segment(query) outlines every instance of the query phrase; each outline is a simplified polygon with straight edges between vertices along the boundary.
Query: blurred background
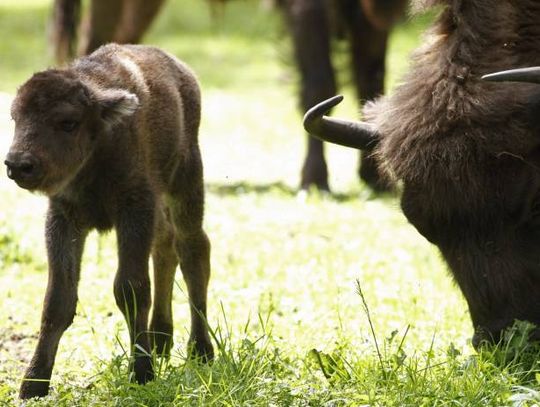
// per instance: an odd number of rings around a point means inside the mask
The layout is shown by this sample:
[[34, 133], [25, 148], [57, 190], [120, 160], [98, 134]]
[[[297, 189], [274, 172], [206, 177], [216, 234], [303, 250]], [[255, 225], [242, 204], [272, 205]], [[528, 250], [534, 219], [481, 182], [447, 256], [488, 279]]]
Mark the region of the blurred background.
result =
[[[256, 180], [260, 183], [282, 182], [293, 188], [297, 188], [304, 154], [305, 139], [302, 128], [298, 97], [300, 82], [296, 68], [290, 36], [282, 15], [277, 8], [257, 0], [231, 0], [216, 13], [212, 13], [208, 2], [200, 0], [172, 0], [166, 2], [144, 37], [144, 43], [156, 45], [174, 54], [191, 66], [198, 75], [203, 89], [204, 113], [201, 140], [207, 165], [206, 178], [208, 182], [217, 182], [221, 184]], [[54, 65], [53, 48], [50, 42], [52, 0], [2, 0], [0, 7], [0, 32], [4, 39], [0, 45], [0, 92], [11, 93], [34, 72]], [[387, 60], [388, 72], [386, 80], [387, 88], [391, 89], [405, 70], [409, 53], [419, 41], [419, 35], [431, 16], [412, 19], [405, 17], [391, 35]], [[346, 100], [335, 114], [352, 118], [358, 116], [359, 110], [354, 89], [347, 41], [333, 41], [333, 57], [339, 91], [345, 94]], [[329, 147], [330, 185], [337, 191], [348, 191], [359, 185], [355, 174], [357, 163], [356, 152]], [[83, 10], [87, 10], [88, 2], [83, 2]]]

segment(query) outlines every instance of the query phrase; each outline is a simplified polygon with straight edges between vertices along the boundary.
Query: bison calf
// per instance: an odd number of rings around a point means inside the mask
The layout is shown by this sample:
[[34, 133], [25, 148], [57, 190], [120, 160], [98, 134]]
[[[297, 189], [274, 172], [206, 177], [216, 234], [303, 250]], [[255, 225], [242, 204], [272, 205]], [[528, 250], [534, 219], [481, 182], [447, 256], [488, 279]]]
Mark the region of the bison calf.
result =
[[[15, 138], [5, 161], [8, 174], [20, 187], [48, 195], [49, 203], [45, 232], [49, 267], [49, 276], [37, 348], [21, 386], [20, 395], [23, 399], [47, 394], [55, 356], [60, 338], [75, 316], [80, 267], [85, 239], [90, 230], [116, 230], [118, 250], [118, 268], [114, 283], [115, 299], [128, 324], [133, 354], [133, 368], [137, 382], [144, 383], [154, 377], [149, 353], [153, 345], [159, 354], [168, 354], [172, 343], [172, 320], [171, 301], [175, 270], [179, 261], [188, 290], [191, 307], [190, 349], [205, 359], [213, 358], [213, 350], [205, 321], [207, 288], [210, 272], [210, 243], [202, 228], [204, 199], [202, 165], [198, 144], [198, 131], [200, 120], [200, 91], [195, 77], [185, 65], [170, 55], [152, 47], [107, 45], [63, 70], [47, 70], [36, 74], [20, 88], [12, 105], [12, 116], [15, 122]], [[151, 323], [147, 325], [151, 300], [148, 260], [151, 253], [154, 267], [154, 301]]]

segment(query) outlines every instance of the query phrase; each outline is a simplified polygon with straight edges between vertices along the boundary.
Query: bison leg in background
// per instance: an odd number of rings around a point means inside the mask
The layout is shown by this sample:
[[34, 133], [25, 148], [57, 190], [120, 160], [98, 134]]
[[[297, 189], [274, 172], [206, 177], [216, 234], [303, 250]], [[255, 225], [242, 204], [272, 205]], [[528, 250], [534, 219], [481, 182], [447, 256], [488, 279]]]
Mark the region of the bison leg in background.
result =
[[135, 190], [127, 191], [123, 194], [123, 200], [116, 224], [118, 253], [118, 270], [114, 283], [114, 293], [117, 305], [124, 315], [129, 331], [135, 378], [138, 383], [145, 383], [154, 377], [150, 354], [150, 347], [148, 335], [148, 315], [151, 303], [150, 284], [148, 265], [152, 243], [154, 223], [154, 210], [153, 193], [149, 187], [143, 186]]
[[[376, 98], [384, 93], [385, 61], [389, 30], [377, 29], [366, 17], [365, 13], [361, 7], [356, 7], [357, 12], [351, 15], [344, 16], [350, 29], [351, 59], [357, 95], [362, 104], [366, 101]], [[381, 192], [389, 190], [391, 187], [388, 182], [381, 178], [375, 159], [371, 156], [372, 150], [360, 151], [359, 174], [360, 178], [376, 191]]]
[[57, 63], [64, 63], [73, 57], [75, 51], [73, 41], [76, 36], [81, 7], [80, 0], [54, 0], [51, 33], [51, 39], [54, 45], [54, 52]]
[[84, 24], [84, 33], [79, 50], [79, 55], [86, 55], [91, 53], [102, 45], [112, 42], [123, 43], [138, 43], [157, 14], [165, 0], [92, 0], [90, 3], [90, 12]]
[[[314, 105], [332, 96], [336, 93], [335, 79], [330, 57], [330, 37], [328, 17], [324, 0], [311, 0], [307, 1], [293, 0], [288, 0], [283, 4], [287, 20], [287, 24], [291, 32], [293, 42], [295, 61], [299, 70], [301, 83], [300, 98], [301, 106], [304, 112]], [[313, 185], [322, 190], [329, 190], [327, 165], [325, 161], [323, 143], [319, 140], [308, 135], [307, 142], [307, 153], [304, 161], [301, 178], [301, 188], [306, 189]]]
[[166, 0], [124, 0], [124, 6], [120, 22], [114, 36], [114, 41], [118, 43], [139, 43], [152, 22], [158, 13], [165, 1]]
[[79, 279], [81, 259], [86, 236], [86, 232], [81, 231], [61, 214], [62, 212], [52, 202], [47, 215], [46, 230], [47, 251], [49, 262], [49, 276], [41, 320], [41, 325], [38, 342], [33, 357], [24, 377], [20, 390], [20, 398], [25, 399], [44, 396], [48, 394], [53, 365], [60, 340], [64, 332], [71, 324], [75, 315], [77, 300], [77, 288]]
[[78, 51], [78, 55], [86, 55], [91, 53], [102, 45], [113, 41], [114, 36], [120, 20], [123, 8], [123, 0], [92, 0], [90, 3], [90, 11], [83, 24], [83, 32]]

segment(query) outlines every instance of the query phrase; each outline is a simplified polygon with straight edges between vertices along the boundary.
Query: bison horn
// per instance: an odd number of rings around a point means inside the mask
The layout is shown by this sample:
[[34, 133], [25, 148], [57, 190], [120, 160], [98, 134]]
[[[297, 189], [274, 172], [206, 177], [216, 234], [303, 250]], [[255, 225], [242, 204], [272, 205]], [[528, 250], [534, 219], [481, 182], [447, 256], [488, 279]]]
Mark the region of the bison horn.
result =
[[324, 101], [313, 107], [305, 114], [303, 122], [305, 130], [312, 135], [324, 141], [358, 149], [362, 149], [372, 148], [377, 142], [379, 138], [378, 134], [374, 127], [367, 123], [343, 120], [324, 116], [331, 108], [337, 105], [343, 100], [343, 96], [338, 95]]
[[531, 67], [529, 68], [523, 68], [504, 71], [494, 73], [482, 76], [482, 80], [495, 81], [510, 81], [519, 82], [540, 83], [540, 67]]

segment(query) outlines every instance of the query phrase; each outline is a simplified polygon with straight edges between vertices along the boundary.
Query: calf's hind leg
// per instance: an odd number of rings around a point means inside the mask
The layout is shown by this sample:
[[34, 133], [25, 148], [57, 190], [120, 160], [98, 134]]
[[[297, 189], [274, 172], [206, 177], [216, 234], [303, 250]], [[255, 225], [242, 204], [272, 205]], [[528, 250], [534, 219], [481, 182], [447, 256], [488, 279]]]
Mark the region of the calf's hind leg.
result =
[[169, 356], [173, 343], [173, 336], [172, 297], [176, 267], [178, 266], [178, 258], [174, 246], [174, 230], [164, 207], [157, 215], [155, 233], [154, 244], [152, 252], [152, 257], [154, 269], [154, 297], [152, 317], [150, 326], [150, 330], [152, 337], [152, 341], [158, 355]]
[[175, 231], [175, 246], [178, 256], [182, 273], [187, 286], [191, 310], [191, 330], [189, 342], [189, 350], [199, 356], [204, 360], [213, 360], [214, 353], [210, 338], [206, 319], [207, 297], [207, 289], [210, 276], [210, 242], [202, 227], [204, 207], [204, 188], [202, 178], [202, 165], [198, 150], [192, 168], [184, 168], [183, 171], [178, 171], [173, 183], [168, 202]]

